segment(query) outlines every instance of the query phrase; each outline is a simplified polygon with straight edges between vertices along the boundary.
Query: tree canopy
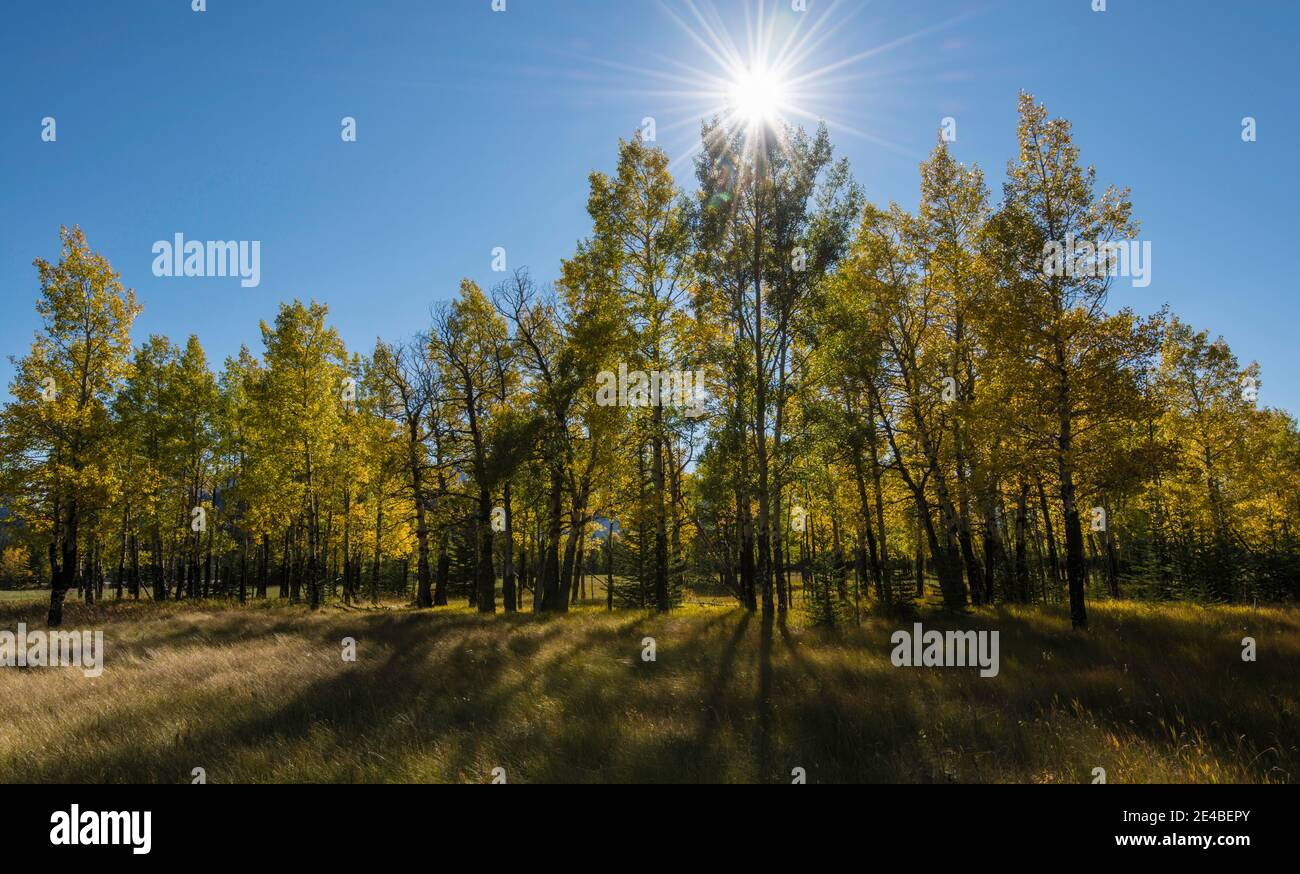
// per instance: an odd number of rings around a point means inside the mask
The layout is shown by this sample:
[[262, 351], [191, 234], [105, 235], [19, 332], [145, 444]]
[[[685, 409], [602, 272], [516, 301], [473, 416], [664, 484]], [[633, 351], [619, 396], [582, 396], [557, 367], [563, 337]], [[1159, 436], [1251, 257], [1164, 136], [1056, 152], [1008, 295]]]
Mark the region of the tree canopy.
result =
[[[948, 609], [999, 602], [1068, 602], [1073, 626], [1087, 626], [1087, 598], [1126, 595], [1214, 600], [1291, 599], [1300, 593], [1300, 440], [1293, 417], [1259, 403], [1260, 369], [1239, 360], [1226, 343], [1162, 310], [1147, 315], [1108, 306], [1116, 246], [1138, 240], [1137, 212], [1126, 189], [1100, 186], [1063, 121], [1026, 95], [1000, 201], [992, 197], [980, 169], [959, 164], [941, 138], [919, 170], [918, 208], [869, 202], [822, 129], [731, 130], [715, 120], [704, 125], [692, 192], [678, 187], [664, 152], [636, 136], [618, 145], [613, 172], [589, 177], [591, 230], [546, 287], [521, 270], [487, 291], [467, 279], [418, 334], [348, 351], [322, 302], [290, 300], [260, 332], [260, 348], [244, 348], [214, 371], [197, 336], [130, 338], [139, 304], [78, 227], [62, 229], [58, 260], [36, 260], [40, 330], [17, 368], [0, 420], [0, 537], [6, 575], [50, 584], [50, 625], [59, 624], [66, 593], [152, 599], [278, 596], [317, 607], [337, 597], [349, 605], [396, 595], [430, 608], [458, 598], [482, 611], [564, 611], [584, 597], [616, 606], [669, 610], [689, 592], [712, 592], [768, 614], [799, 608], [830, 624], [934, 595]], [[1078, 239], [1094, 248], [1070, 269], [1052, 269], [1049, 254]]]

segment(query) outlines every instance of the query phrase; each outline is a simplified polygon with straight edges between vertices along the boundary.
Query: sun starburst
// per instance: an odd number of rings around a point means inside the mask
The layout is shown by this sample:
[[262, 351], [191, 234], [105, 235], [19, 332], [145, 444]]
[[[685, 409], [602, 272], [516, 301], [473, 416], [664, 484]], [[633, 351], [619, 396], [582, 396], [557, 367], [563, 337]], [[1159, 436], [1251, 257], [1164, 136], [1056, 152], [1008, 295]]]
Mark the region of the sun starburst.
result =
[[674, 153], [673, 167], [691, 162], [702, 146], [697, 130], [702, 120], [717, 120], [724, 128], [744, 134], [751, 144], [763, 143], [780, 149], [787, 125], [807, 126], [825, 123], [833, 136], [848, 135], [912, 159], [916, 154], [880, 133], [892, 126], [881, 114], [890, 99], [886, 85], [905, 72], [882, 61], [889, 52], [966, 18], [970, 13], [852, 51], [842, 38], [850, 21], [870, 4], [831, 0], [816, 11], [797, 12], [780, 0], [748, 0], [740, 6], [726, 3], [726, 18], [711, 0], [661, 0], [660, 9], [687, 42], [670, 55], [649, 49], [644, 56], [650, 63], [596, 58], [585, 59], [634, 78], [610, 81], [603, 90], [622, 99], [634, 94], [672, 107], [656, 120], [657, 138]]

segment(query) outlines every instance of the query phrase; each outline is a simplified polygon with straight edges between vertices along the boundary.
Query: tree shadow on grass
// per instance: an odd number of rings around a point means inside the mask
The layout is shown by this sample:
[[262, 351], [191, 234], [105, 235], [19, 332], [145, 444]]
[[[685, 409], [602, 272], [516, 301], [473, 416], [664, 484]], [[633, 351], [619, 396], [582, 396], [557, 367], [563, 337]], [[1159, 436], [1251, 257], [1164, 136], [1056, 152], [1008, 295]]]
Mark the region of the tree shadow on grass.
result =
[[[1175, 757], [1179, 740], [1170, 736], [1171, 719], [1204, 733], [1215, 754], [1259, 776], [1296, 773], [1294, 687], [1287, 693], [1285, 659], [1297, 644], [1277, 641], [1280, 632], [1295, 632], [1289, 618], [1259, 632], [1269, 658], [1245, 667], [1231, 658], [1236, 619], [1207, 626], [1189, 613], [1097, 611], [1090, 635], [1075, 634], [1040, 614], [997, 608], [959, 617], [924, 614], [926, 628], [998, 629], [1002, 638], [1002, 672], [990, 679], [965, 669], [893, 669], [888, 660], [888, 620], [832, 631], [790, 629], [784, 616], [762, 620], [755, 639], [750, 613], [511, 615], [484, 618], [464, 611], [348, 613], [304, 625], [296, 614], [245, 629], [220, 617], [196, 626], [216, 659], [239, 660], [240, 646], [292, 635], [309, 652], [335, 656], [343, 630], [357, 638], [362, 660], [322, 675], [309, 664], [312, 679], [283, 697], [232, 702], [202, 690], [144, 707], [72, 714], [78, 738], [125, 738], [114, 745], [75, 745], [59, 758], [8, 757], [6, 780], [184, 781], [196, 765], [207, 769], [209, 780], [489, 780], [491, 766], [506, 766], [512, 781], [786, 780], [789, 767], [806, 767], [809, 782], [1007, 778], [1032, 767], [1028, 721], [1045, 714], [1064, 724], [1080, 718], [1052, 710], [1074, 701], [1105, 730], [1139, 736]], [[194, 628], [169, 629], [158, 623], [129, 644], [139, 650], [189, 648]], [[145, 726], [185, 724], [171, 744], [131, 742]], [[643, 634], [659, 638], [659, 661], [645, 664], [638, 656]], [[991, 765], [979, 766], [981, 750], [994, 750]], [[192, 662], [177, 683], [194, 676]]]
[[1253, 664], [1241, 661], [1242, 629], [1221, 616], [1199, 616], [1186, 608], [1165, 611], [1144, 608], [1137, 612], [1094, 610], [1090, 630], [1086, 635], [1049, 627], [1000, 607], [988, 627], [1002, 630], [1003, 668], [998, 684], [968, 682], [971, 696], [996, 701], [1009, 710], [1026, 715], [1071, 713], [1078, 720], [1092, 721], [1116, 739], [1134, 736], [1179, 758], [1193, 748], [1227, 766], [1236, 766], [1258, 779], [1293, 781], [1300, 772], [1295, 676], [1300, 672], [1300, 660], [1294, 630], [1259, 619], [1260, 637], [1271, 648], [1270, 658]]
[[728, 698], [728, 688], [735, 679], [735, 665], [740, 643], [745, 636], [753, 615], [748, 610], [743, 612], [721, 654], [713, 680], [709, 688], [705, 702], [706, 709], [696, 740], [698, 747], [705, 750], [710, 749], [720, 728], [729, 715]]
[[769, 779], [771, 775], [772, 747], [772, 682], [773, 672], [772, 661], [774, 616], [769, 612], [764, 612], [761, 617], [758, 657], [758, 679], [755, 710], [757, 714], [756, 727], [756, 742], [757, 770], [760, 780]]
[[[1003, 606], [979, 609], [961, 617], [936, 612], [919, 617], [927, 630], [997, 630], [1000, 635], [1000, 671], [996, 677], [981, 677], [976, 670], [961, 668], [911, 668], [885, 672], [877, 692], [910, 702], [916, 741], [910, 756], [916, 761], [934, 760], [935, 779], [1006, 779], [1008, 775], [1069, 774], [1074, 769], [1057, 750], [1045, 751], [1045, 742], [1067, 749], [1082, 742], [1098, 746], [1108, 737], [1118, 744], [1130, 737], [1157, 752], [1153, 773], [1197, 773], [1210, 759], [1227, 769], [1218, 771], [1219, 779], [1243, 779], [1248, 772], [1255, 779], [1292, 779], [1296, 771], [1295, 692], [1283, 662], [1296, 654], [1293, 627], [1283, 615], [1255, 620], [1278, 658], [1270, 666], [1240, 663], [1239, 628], [1231, 613], [1201, 613], [1185, 606], [1168, 610], [1122, 605], [1097, 605], [1088, 633], [1073, 632], [1064, 613]], [[873, 675], [870, 671], [846, 672], [841, 668], [822, 680], [835, 702]], [[890, 619], [868, 628], [866, 643], [884, 653]], [[823, 659], [829, 651], [823, 641], [815, 651]], [[908, 743], [908, 734], [898, 731], [898, 742]], [[1300, 663], [1292, 659], [1291, 677]]]
[[900, 771], [896, 763], [901, 759], [916, 761], [921, 755], [915, 748], [924, 722], [905, 677], [863, 669], [874, 656], [863, 648], [870, 636], [857, 629], [819, 629], [808, 632], [816, 636], [819, 651], [843, 656], [846, 661], [829, 668], [809, 658], [784, 616], [777, 623], [783, 646], [777, 677], [786, 734], [784, 755], [806, 769], [810, 782], [887, 782], [919, 778], [915, 770]]
[[[287, 704], [200, 739], [218, 749], [232, 738], [240, 745], [314, 743], [320, 725], [325, 725], [342, 761], [350, 761], [362, 749], [384, 756], [385, 763], [358, 771], [355, 767], [328, 773], [327, 780], [409, 780], [418, 771], [428, 780], [488, 781], [492, 766], [506, 767], [513, 780], [522, 775], [514, 765], [511, 736], [537, 703], [537, 693], [553, 683], [577, 654], [601, 649], [612, 640], [632, 638], [649, 619], [643, 616], [622, 617], [613, 625], [582, 626], [560, 616], [519, 614], [507, 621], [526, 634], [501, 636], [495, 626], [476, 617], [447, 617], [430, 625], [413, 623], [374, 637], [392, 648], [390, 656], [381, 662], [351, 665], [345, 673], [311, 683]], [[521, 749], [546, 746], [557, 739], [521, 733], [515, 739]], [[552, 652], [552, 645], [563, 638], [566, 644]]]
[[[577, 658], [568, 659], [548, 672], [539, 689], [557, 709], [556, 722], [562, 729], [548, 737], [549, 745], [540, 750], [520, 750], [519, 769], [530, 781], [545, 782], [623, 781], [634, 782], [716, 781], [726, 766], [726, 755], [711, 741], [701, 742], [703, 720], [707, 720], [710, 697], [703, 684], [716, 666], [714, 633], [736, 619], [732, 610], [705, 617], [649, 614], [637, 622], [602, 630], [589, 637]], [[638, 655], [642, 634], [657, 636], [657, 660], [644, 663]], [[612, 655], [598, 644], [617, 645]]]
[[[206, 721], [193, 722], [171, 701], [94, 718], [94, 731], [129, 738], [135, 726], [183, 721], [189, 724], [168, 747], [147, 749], [127, 742], [113, 747], [109, 754], [59, 759], [55, 768], [9, 775], [12, 780], [84, 780], [89, 772], [102, 781], [186, 781], [193, 766], [204, 766], [212, 782], [221, 782], [223, 770], [243, 751], [283, 748], [311, 740], [325, 728], [336, 738], [343, 764], [352, 758], [346, 747], [391, 738], [397, 751], [401, 738], [423, 721], [431, 732], [456, 725], [463, 715], [470, 669], [478, 669], [490, 681], [497, 664], [485, 671], [465, 656], [473, 650], [464, 640], [432, 671], [427, 660], [436, 646], [488, 627], [478, 617], [445, 615], [430, 623], [428, 614], [394, 614], [374, 617], [372, 623], [346, 623], [357, 630], [360, 660], [340, 667], [331, 676], [311, 682], [287, 700], [271, 702], [249, 699], [242, 712], [225, 701], [213, 701]], [[533, 636], [531, 645], [506, 637], [493, 638], [498, 649], [512, 647], [512, 658], [525, 658], [565, 630], [562, 624], [540, 621], [541, 633]], [[344, 767], [332, 773], [311, 775], [313, 779], [384, 779], [387, 770], [380, 765], [361, 773]], [[339, 642], [327, 627], [314, 627], [305, 647], [339, 653]], [[366, 646], [386, 645], [391, 650], [385, 658], [366, 660]], [[422, 721], [420, 703], [442, 702]], [[231, 658], [232, 653], [213, 647], [213, 658]], [[236, 648], [245, 637], [235, 635], [227, 646]], [[151, 639], [140, 644], [147, 649], [158, 645]]]

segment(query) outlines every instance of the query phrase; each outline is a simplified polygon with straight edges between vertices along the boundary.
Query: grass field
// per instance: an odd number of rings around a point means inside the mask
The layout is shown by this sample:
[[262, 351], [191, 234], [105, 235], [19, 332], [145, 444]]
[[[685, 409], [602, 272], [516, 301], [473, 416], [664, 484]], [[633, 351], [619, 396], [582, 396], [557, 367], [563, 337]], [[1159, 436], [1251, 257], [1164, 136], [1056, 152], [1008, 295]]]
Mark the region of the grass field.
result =
[[50, 594], [48, 589], [19, 589], [15, 590], [5, 589], [0, 589], [0, 604], [11, 603], [21, 603], [48, 602]]
[[[959, 617], [922, 612], [926, 628], [1000, 629], [1001, 672], [990, 679], [964, 668], [894, 668], [889, 634], [912, 621], [869, 616], [860, 627], [810, 628], [798, 616], [772, 623], [728, 607], [690, 606], [666, 616], [585, 606], [566, 616], [480, 616], [464, 608], [354, 610], [184, 602], [163, 604], [69, 605], [65, 628], [105, 631], [106, 671], [96, 680], [73, 668], [0, 668], [0, 781], [189, 782], [193, 768], [204, 767], [209, 782], [316, 781], [491, 781], [493, 768], [505, 768], [508, 782], [717, 781], [790, 782], [793, 768], [804, 768], [809, 783], [863, 781], [1092, 782], [1094, 768], [1105, 768], [1108, 782], [1291, 782], [1300, 777], [1300, 610], [1213, 608], [1109, 602], [1091, 604], [1091, 631], [1075, 635], [1059, 609], [981, 609]], [[45, 627], [41, 602], [8, 598], [0, 603], [0, 629]], [[1241, 637], [1258, 640], [1258, 662], [1241, 661]], [[357, 641], [357, 661], [344, 662], [340, 642], [347, 636]], [[642, 661], [642, 640], [656, 638], [656, 661]]]

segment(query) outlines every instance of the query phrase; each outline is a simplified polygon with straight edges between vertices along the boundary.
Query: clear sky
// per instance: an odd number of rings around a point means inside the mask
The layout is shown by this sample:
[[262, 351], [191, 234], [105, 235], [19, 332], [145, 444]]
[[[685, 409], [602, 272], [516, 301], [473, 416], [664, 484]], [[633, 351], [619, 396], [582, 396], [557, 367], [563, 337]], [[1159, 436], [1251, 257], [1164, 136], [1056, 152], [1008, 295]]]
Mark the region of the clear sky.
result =
[[[506, 12], [493, 12], [488, 0], [207, 0], [207, 12], [192, 12], [189, 0], [9, 0], [0, 29], [0, 381], [13, 377], [7, 355], [25, 353], [37, 324], [35, 258], [57, 256], [59, 224], [79, 224], [145, 305], [134, 334], [200, 335], [215, 368], [243, 342], [260, 352], [257, 324], [292, 297], [325, 301], [349, 348], [369, 350], [376, 336], [399, 339], [425, 326], [431, 303], [453, 295], [462, 276], [493, 286], [492, 249], [505, 246], [510, 269], [525, 265], [544, 283], [587, 232], [587, 173], [612, 168], [617, 142], [651, 116], [683, 186], [693, 185], [690, 158], [701, 116], [716, 102], [717, 46], [730, 42], [743, 57], [760, 10], [753, 0], [507, 0]], [[1102, 182], [1130, 186], [1143, 237], [1153, 245], [1152, 284], [1142, 289], [1119, 280], [1111, 300], [1149, 313], [1165, 303], [1193, 324], [1224, 336], [1242, 359], [1263, 365], [1262, 402], [1300, 412], [1296, 231], [1300, 4], [1286, 0], [1107, 0], [1107, 12], [1092, 12], [1090, 0], [807, 0], [807, 12], [793, 11], [791, 0], [768, 0], [761, 11], [779, 44], [803, 45], [790, 75], [808, 77], [794, 90], [800, 110], [827, 118], [835, 144], [872, 200], [916, 205], [918, 169], [945, 115], [957, 120], [956, 156], [983, 166], [995, 195], [1015, 146], [1015, 97], [1023, 87], [1074, 124], [1076, 142]], [[261, 285], [243, 289], [237, 278], [154, 278], [152, 244], [180, 233], [193, 240], [261, 240]], [[1258, 142], [1241, 141], [1242, 116], [1257, 118]], [[342, 142], [340, 119], [356, 118], [357, 142]], [[41, 141], [44, 117], [56, 118], [57, 141]]]

